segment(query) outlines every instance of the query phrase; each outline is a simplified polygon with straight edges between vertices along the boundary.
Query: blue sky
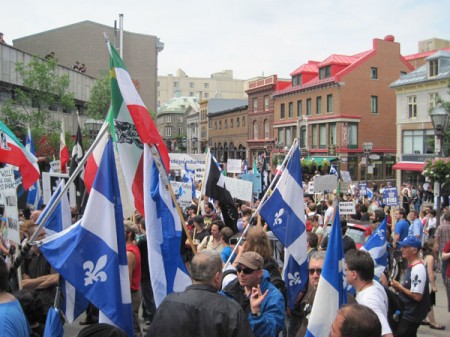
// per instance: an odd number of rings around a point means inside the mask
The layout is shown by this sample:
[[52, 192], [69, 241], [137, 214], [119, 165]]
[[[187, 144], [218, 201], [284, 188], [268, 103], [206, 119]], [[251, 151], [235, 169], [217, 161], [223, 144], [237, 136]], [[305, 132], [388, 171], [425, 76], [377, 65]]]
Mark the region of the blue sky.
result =
[[165, 45], [164, 51], [159, 54], [159, 75], [174, 74], [179, 67], [189, 76], [208, 77], [211, 73], [233, 68], [235, 78], [246, 79], [257, 76], [277, 74], [280, 78], [287, 78], [292, 71], [309, 60], [322, 60], [332, 53], [352, 55], [372, 48], [372, 38], [383, 38], [387, 35], [394, 35], [404, 55], [417, 53], [418, 41], [435, 37], [450, 40], [450, 21], [447, 16], [450, 11], [450, 1], [446, 0], [379, 0], [375, 1], [337, 0], [235, 0], [220, 1], [216, 0], [128, 0], [62, 1], [48, 0], [40, 2], [24, 0], [8, 3], [1, 21], [0, 30], [5, 34], [4, 38], [9, 44], [14, 39], [85, 20], [89, 20], [112, 26], [120, 13], [124, 13], [124, 29], [133, 32], [158, 36]]

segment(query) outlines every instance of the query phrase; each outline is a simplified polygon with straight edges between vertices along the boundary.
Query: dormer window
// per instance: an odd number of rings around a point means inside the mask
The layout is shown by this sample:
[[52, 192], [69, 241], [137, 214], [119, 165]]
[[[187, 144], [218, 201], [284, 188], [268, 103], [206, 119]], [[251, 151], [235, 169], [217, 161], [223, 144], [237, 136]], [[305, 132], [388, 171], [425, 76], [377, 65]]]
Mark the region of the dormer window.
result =
[[299, 75], [294, 75], [292, 78], [292, 86], [297, 86], [302, 84], [302, 81], [301, 74], [297, 74]]
[[327, 78], [331, 76], [331, 66], [329, 65], [330, 66], [326, 66], [319, 69], [319, 79], [323, 79]]
[[432, 77], [437, 76], [439, 71], [438, 66], [438, 59], [434, 59], [429, 61], [429, 77]]

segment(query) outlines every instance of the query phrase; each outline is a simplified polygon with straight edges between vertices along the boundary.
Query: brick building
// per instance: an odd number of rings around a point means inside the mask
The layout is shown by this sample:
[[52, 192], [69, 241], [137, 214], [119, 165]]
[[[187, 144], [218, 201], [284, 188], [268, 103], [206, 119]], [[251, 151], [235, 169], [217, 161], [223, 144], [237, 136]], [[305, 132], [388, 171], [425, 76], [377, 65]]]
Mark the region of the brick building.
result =
[[351, 56], [334, 54], [320, 62], [311, 61], [301, 66], [292, 73], [292, 82], [289, 87], [274, 94], [274, 131], [278, 142], [289, 146], [295, 136], [299, 138], [303, 156], [307, 154], [319, 162], [325, 157], [336, 161], [336, 165], [342, 170], [349, 171], [354, 181], [363, 180], [366, 175], [364, 162], [363, 143], [373, 142], [372, 157], [370, 164], [373, 169], [373, 175], [369, 171], [368, 180], [392, 180], [396, 178], [392, 167], [395, 163], [396, 142], [396, 127], [395, 123], [396, 109], [395, 91], [388, 86], [401, 74], [410, 72], [413, 68], [400, 53], [400, 44], [395, 41], [393, 36], [387, 36], [383, 39], [374, 38], [372, 49]]
[[278, 80], [277, 75], [273, 75], [268, 77], [249, 82], [249, 88], [246, 92], [248, 96], [248, 139], [247, 139], [249, 159], [250, 163], [256, 160], [260, 160], [264, 157], [269, 155], [276, 146], [276, 138], [273, 131], [274, 108], [273, 93], [289, 86], [291, 80]]

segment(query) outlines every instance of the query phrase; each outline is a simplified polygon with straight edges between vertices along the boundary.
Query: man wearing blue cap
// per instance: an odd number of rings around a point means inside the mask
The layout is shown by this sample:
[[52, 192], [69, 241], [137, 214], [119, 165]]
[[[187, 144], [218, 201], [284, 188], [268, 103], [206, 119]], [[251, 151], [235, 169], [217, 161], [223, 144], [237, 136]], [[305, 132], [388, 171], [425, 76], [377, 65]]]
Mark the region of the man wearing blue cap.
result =
[[419, 257], [419, 253], [421, 248], [421, 243], [420, 239], [414, 236], [409, 236], [397, 243], [401, 248], [402, 256], [408, 263], [408, 268], [405, 274], [403, 285], [396, 281], [391, 281], [391, 286], [398, 292], [400, 297], [404, 303], [404, 307], [396, 335], [396, 337], [413, 337], [417, 336], [417, 331], [421, 323], [426, 317], [430, 309], [430, 301], [427, 271]]

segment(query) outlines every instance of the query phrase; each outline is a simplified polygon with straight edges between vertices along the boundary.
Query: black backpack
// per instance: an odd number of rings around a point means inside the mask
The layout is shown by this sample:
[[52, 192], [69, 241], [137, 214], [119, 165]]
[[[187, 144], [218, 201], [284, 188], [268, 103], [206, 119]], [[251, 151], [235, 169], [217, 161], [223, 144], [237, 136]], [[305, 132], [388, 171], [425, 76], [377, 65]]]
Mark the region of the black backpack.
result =
[[[387, 319], [390, 327], [394, 336], [397, 331], [398, 327], [404, 308], [404, 303], [401, 299], [397, 293], [391, 290], [387, 287], [383, 286], [387, 295], [388, 303]], [[397, 316], [396, 313], [398, 310], [399, 314]]]

